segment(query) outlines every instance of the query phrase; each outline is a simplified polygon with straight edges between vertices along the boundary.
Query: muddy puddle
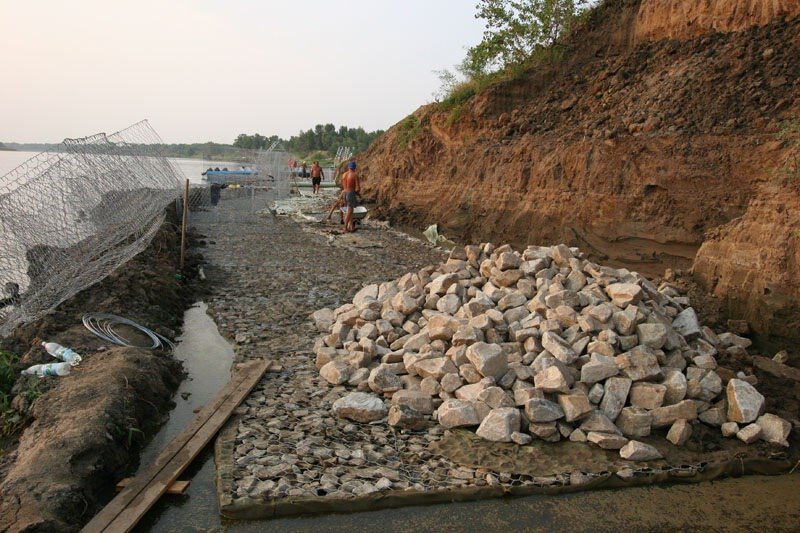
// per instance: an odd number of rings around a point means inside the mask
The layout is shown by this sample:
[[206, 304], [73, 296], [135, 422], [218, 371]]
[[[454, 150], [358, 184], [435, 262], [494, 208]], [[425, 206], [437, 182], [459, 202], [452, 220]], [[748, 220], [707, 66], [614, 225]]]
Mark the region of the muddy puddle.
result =
[[[176, 358], [182, 361], [188, 375], [179, 388], [175, 396], [176, 407], [171, 411], [169, 419], [142, 453], [138, 474], [144, 471], [173, 438], [196, 416], [195, 411], [207, 404], [228, 381], [234, 354], [231, 346], [219, 333], [213, 320], [207, 315], [207, 304], [200, 302], [187, 310], [184, 316], [183, 334], [178, 340], [174, 353]], [[179, 479], [192, 481], [184, 496], [166, 495], [154, 506], [137, 527], [137, 531], [202, 531], [219, 524], [214, 477], [213, 444], [207, 447]]]

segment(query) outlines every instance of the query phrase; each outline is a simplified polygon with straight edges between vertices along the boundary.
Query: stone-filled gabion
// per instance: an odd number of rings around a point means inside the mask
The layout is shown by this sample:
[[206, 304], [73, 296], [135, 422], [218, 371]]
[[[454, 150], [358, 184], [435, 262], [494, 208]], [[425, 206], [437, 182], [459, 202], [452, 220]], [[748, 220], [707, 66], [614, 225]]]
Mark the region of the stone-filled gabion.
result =
[[[386, 283], [367, 285], [354, 296], [352, 304], [315, 312], [313, 318], [324, 335], [315, 345], [316, 366], [327, 382], [382, 396], [389, 402], [388, 419], [391, 425], [417, 429], [435, 420], [445, 428], [477, 427], [477, 435], [489, 440], [525, 444], [536, 438], [554, 443], [562, 439], [591, 442], [605, 449], [620, 449], [622, 457], [638, 460], [661, 457], [655, 449], [634, 440], [662, 427], [671, 443], [682, 446], [690, 436], [693, 420], [721, 428], [725, 436], [736, 436], [748, 443], [760, 439], [788, 447], [789, 422], [764, 412], [764, 397], [754, 388], [755, 378], [718, 367], [715, 357], [720, 351], [743, 352], [752, 342], [732, 333], [717, 334], [701, 325], [688, 300], [669, 282], [658, 287], [635, 272], [593, 264], [577, 248], [528, 246], [521, 254], [507, 245], [496, 247], [491, 244], [456, 247], [446, 262]], [[360, 397], [343, 402], [347, 409], [338, 414], [360, 420], [379, 420], [388, 414], [385, 404]]]

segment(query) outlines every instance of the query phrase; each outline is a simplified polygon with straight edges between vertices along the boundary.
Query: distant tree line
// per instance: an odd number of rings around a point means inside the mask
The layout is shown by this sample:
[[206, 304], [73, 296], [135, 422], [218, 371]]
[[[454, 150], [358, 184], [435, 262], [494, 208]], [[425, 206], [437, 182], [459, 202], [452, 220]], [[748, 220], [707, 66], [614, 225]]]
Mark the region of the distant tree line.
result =
[[366, 150], [374, 139], [381, 134], [383, 130], [368, 132], [361, 127], [352, 128], [345, 126], [336, 127], [332, 124], [318, 124], [314, 128], [304, 131], [285, 140], [275, 135], [267, 137], [257, 133], [252, 135], [240, 134], [233, 143], [234, 148], [254, 149], [269, 148], [275, 141], [279, 141], [282, 147], [291, 152], [301, 154], [317, 151], [335, 152], [339, 146], [348, 146], [353, 148], [355, 152]]

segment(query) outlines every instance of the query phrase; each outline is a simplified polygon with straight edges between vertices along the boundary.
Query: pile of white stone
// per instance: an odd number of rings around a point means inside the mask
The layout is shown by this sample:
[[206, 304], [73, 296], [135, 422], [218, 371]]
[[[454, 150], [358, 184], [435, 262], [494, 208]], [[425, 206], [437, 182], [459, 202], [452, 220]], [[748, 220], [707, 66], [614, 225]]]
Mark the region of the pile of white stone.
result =
[[792, 425], [774, 414], [764, 414], [765, 399], [755, 388], [756, 378], [719, 367], [715, 357], [722, 350], [739, 356], [752, 342], [732, 333], [717, 334], [699, 324], [696, 313], [674, 285], [664, 282], [659, 288], [635, 272], [592, 264], [575, 247], [529, 247], [520, 254], [509, 247], [488, 245], [456, 247], [444, 264], [407, 274], [395, 281], [366, 286], [356, 294], [351, 304], [315, 312], [313, 318], [324, 335], [315, 344], [316, 364], [322, 377], [333, 385], [357, 387], [358, 391], [338, 399], [332, 408], [337, 415], [368, 423], [387, 416], [391, 425], [421, 430], [434, 419], [445, 428], [476, 427], [478, 436], [493, 441], [527, 444], [533, 439], [587, 441], [606, 449], [619, 449], [623, 458], [643, 461], [661, 457], [655, 448], [635, 440], [663, 427], [667, 439], [680, 447], [690, 438], [693, 424], [703, 423], [720, 428], [721, 434], [751, 443], [759, 439], [785, 446]]

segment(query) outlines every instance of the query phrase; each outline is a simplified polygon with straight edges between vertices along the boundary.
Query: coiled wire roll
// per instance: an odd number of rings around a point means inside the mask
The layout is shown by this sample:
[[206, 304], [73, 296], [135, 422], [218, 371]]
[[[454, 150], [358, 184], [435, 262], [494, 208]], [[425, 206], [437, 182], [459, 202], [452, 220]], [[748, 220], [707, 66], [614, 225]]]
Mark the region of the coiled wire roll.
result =
[[[85, 327], [91, 332], [97, 336], [111, 343], [123, 346], [154, 350], [159, 349], [166, 351], [170, 351], [174, 349], [174, 345], [169, 339], [131, 320], [116, 315], [104, 313], [87, 313], [82, 317], [82, 321]], [[152, 342], [152, 346], [141, 346], [135, 344], [118, 333], [114, 328], [119, 325], [125, 325], [134, 328], [150, 338]]]

